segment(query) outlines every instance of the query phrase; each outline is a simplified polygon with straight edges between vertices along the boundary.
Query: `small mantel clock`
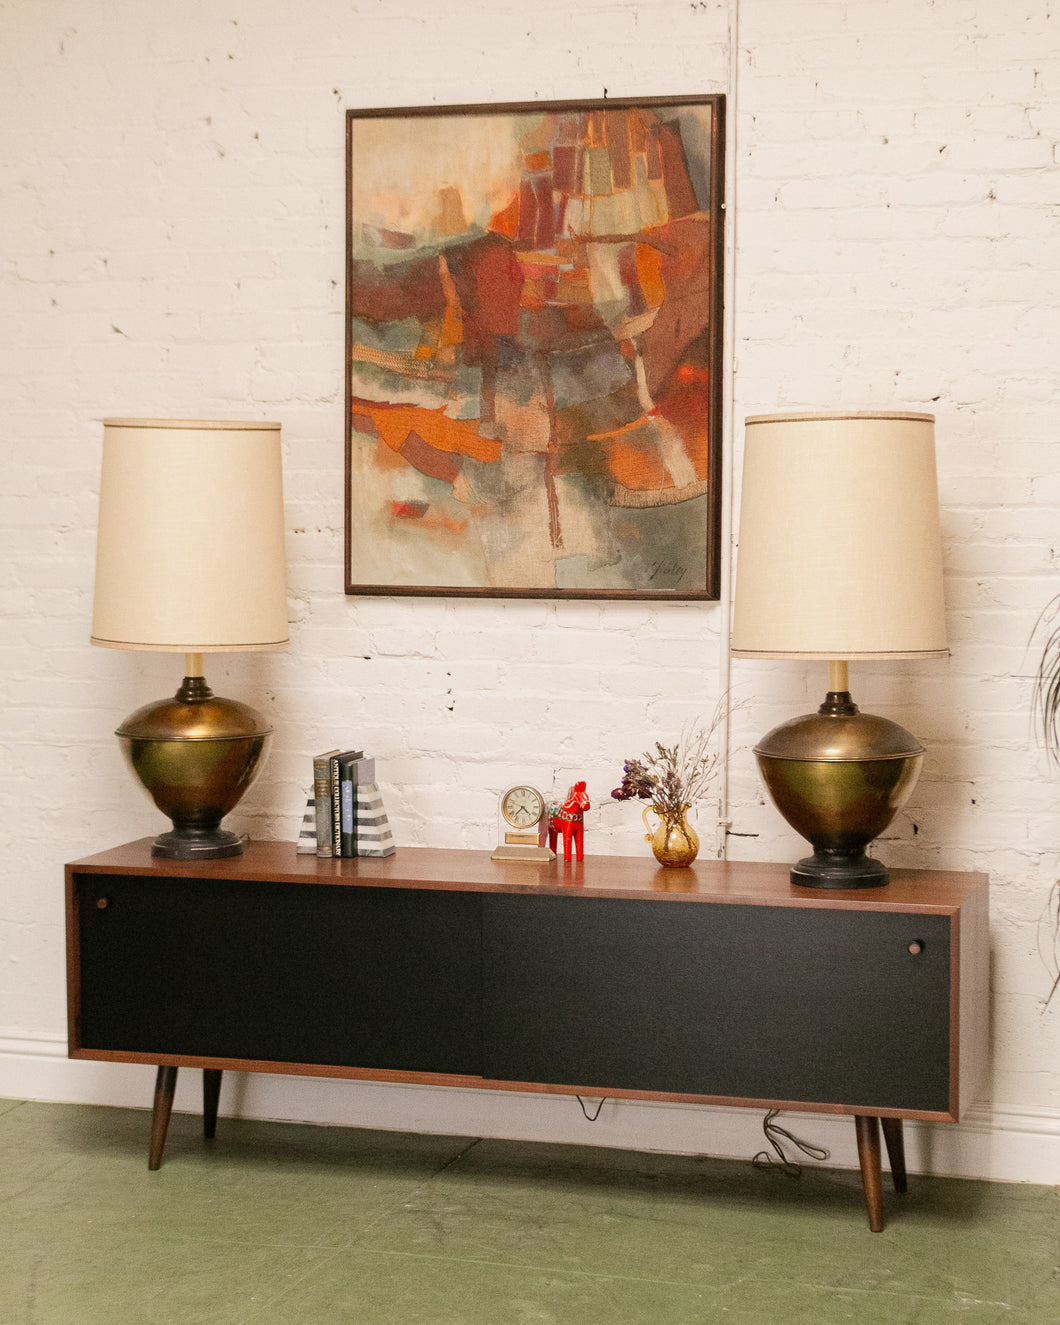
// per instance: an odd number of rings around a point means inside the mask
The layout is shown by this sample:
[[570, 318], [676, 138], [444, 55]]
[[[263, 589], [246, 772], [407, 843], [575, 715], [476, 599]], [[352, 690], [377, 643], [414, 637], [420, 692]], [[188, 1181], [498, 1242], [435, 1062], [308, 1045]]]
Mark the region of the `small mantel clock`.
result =
[[501, 794], [498, 804], [498, 844], [491, 859], [502, 861], [519, 861], [535, 863], [548, 862], [556, 857], [547, 844], [547, 808], [543, 794], [531, 785], [517, 784], [508, 788]]

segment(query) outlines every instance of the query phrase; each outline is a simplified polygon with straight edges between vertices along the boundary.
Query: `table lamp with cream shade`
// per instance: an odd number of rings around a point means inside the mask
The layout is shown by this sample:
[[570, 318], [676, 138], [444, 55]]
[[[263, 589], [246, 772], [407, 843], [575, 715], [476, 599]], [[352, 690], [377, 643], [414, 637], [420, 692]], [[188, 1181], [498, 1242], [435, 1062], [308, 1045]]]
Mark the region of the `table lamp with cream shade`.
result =
[[259, 772], [272, 729], [250, 705], [214, 696], [203, 678], [203, 654], [282, 649], [288, 645], [280, 428], [278, 423], [132, 419], [105, 419], [91, 643], [110, 648], [184, 653], [185, 677], [174, 697], [141, 707], [120, 725], [116, 733], [128, 762], [157, 805], [174, 824], [153, 843], [153, 855], [177, 859], [207, 859], [240, 854], [242, 839], [220, 826]]
[[818, 712], [784, 722], [754, 748], [762, 778], [782, 816], [814, 846], [814, 854], [792, 867], [792, 882], [812, 887], [853, 888], [886, 885], [887, 868], [864, 852], [908, 800], [918, 777], [925, 750], [911, 734], [889, 719], [860, 713], [848, 690], [848, 661], [944, 657], [947, 653], [933, 415], [901, 412], [827, 412], [752, 416], [747, 419], [732, 644], [735, 657], [822, 660], [829, 663], [828, 693]]

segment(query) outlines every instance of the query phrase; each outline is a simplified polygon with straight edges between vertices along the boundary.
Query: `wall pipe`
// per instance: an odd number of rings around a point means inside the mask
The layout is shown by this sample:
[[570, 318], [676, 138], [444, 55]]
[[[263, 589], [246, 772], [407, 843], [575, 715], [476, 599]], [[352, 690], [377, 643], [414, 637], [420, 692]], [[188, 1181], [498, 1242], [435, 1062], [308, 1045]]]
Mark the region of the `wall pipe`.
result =
[[731, 630], [734, 525], [733, 504], [733, 470], [735, 454], [735, 301], [737, 254], [738, 93], [740, 52], [739, 43], [740, 0], [732, 0], [729, 19], [726, 125], [725, 236], [724, 252], [725, 266], [723, 302], [723, 367], [725, 390], [723, 402], [721, 531], [722, 537], [719, 614], [719, 697], [724, 703], [718, 734], [718, 858], [726, 859], [730, 826], [729, 767], [731, 756], [732, 675]]

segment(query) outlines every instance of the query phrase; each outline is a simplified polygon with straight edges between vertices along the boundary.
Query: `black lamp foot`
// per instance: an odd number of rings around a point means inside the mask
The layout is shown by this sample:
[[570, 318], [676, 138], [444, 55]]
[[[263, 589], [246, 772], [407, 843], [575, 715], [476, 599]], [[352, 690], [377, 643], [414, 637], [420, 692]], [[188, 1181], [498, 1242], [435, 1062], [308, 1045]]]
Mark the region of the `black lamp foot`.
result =
[[868, 888], [884, 886], [889, 883], [889, 872], [882, 863], [867, 856], [862, 849], [845, 852], [818, 849], [811, 856], [798, 861], [790, 871], [791, 883], [806, 887], [838, 889]]
[[182, 828], [161, 834], [152, 844], [152, 857], [181, 860], [204, 860], [235, 856], [243, 853], [243, 840], [235, 833], [221, 829], [192, 829]]

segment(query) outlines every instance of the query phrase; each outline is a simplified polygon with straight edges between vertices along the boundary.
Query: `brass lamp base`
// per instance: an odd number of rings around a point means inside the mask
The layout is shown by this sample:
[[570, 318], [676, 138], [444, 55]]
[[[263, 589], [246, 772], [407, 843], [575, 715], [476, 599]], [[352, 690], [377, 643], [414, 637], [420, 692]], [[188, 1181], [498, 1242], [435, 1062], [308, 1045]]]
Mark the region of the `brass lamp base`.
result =
[[180, 827], [158, 836], [152, 845], [151, 853], [153, 857], [183, 860], [215, 859], [239, 855], [243, 852], [243, 840], [235, 833], [218, 828], [213, 830]]
[[830, 691], [817, 713], [793, 719], [770, 732], [755, 749], [761, 776], [776, 806], [788, 823], [814, 846], [814, 854], [798, 862], [791, 870], [791, 883], [807, 887], [849, 889], [884, 886], [890, 881], [886, 866], [864, 854], [867, 846], [888, 827], [915, 787], [924, 755], [923, 747], [901, 726], [883, 717], [861, 714], [848, 691]]
[[791, 882], [808, 887], [842, 889], [885, 886], [889, 882], [889, 872], [881, 862], [866, 855], [864, 847], [847, 852], [819, 847], [811, 856], [802, 859], [792, 866], [790, 873]]
[[128, 763], [159, 809], [173, 821], [173, 830], [160, 835], [153, 844], [151, 855], [168, 859], [197, 860], [220, 858], [242, 854], [242, 838], [220, 827], [222, 818], [232, 810], [252, 784], [260, 768], [272, 731], [254, 709], [243, 703], [214, 696], [202, 676], [186, 676], [174, 697], [139, 708], [115, 732]]

